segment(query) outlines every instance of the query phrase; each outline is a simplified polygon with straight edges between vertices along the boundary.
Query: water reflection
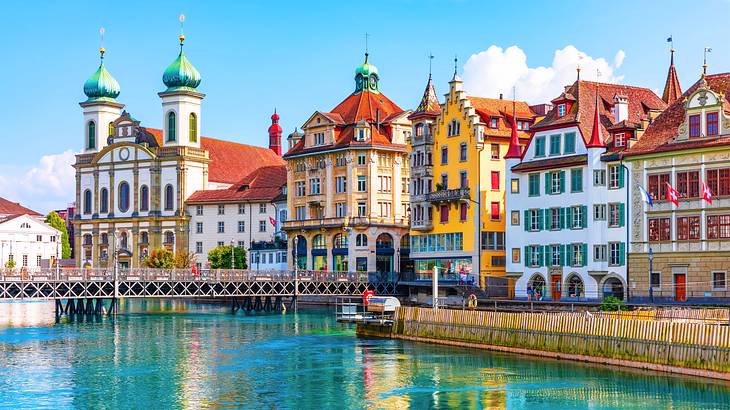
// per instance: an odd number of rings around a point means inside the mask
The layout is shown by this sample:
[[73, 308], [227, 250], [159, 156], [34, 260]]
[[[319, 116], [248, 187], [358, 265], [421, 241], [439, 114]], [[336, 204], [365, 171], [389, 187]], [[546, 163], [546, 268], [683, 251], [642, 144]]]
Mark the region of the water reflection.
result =
[[336, 323], [328, 313], [277, 314], [261, 316], [231, 315], [226, 307], [177, 301], [146, 300], [122, 303], [122, 314], [112, 319], [54, 323], [53, 304], [0, 305], [0, 368], [0, 407], [109, 408], [196, 408], [242, 407], [267, 408], [517, 408], [712, 408], [727, 407], [730, 390], [726, 384], [649, 373], [607, 369], [601, 367], [454, 348], [376, 339], [355, 339], [353, 329]]

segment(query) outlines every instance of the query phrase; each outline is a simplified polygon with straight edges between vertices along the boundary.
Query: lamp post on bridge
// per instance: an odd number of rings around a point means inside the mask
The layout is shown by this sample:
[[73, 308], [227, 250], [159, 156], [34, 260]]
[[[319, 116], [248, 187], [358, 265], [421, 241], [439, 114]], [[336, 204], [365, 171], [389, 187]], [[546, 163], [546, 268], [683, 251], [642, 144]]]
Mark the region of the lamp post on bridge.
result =
[[649, 257], [649, 261], [650, 265], [649, 266], [650, 270], [649, 275], [649, 294], [652, 305], [654, 303], [653, 288], [652, 284], [653, 268], [653, 251], [651, 247], [649, 247], [648, 255]]
[[235, 268], [235, 256], [234, 239], [231, 239], [231, 258], [232, 256], [231, 265], [231, 269], [234, 270]]

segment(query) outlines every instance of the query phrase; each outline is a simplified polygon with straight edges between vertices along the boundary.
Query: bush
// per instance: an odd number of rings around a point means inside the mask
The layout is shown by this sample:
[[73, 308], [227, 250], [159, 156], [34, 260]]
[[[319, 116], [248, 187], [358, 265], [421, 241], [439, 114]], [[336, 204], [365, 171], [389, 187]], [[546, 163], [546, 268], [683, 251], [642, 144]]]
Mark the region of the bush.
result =
[[625, 310], [625, 303], [620, 299], [619, 299], [614, 296], [606, 296], [603, 300], [600, 306], [600, 311], [612, 311]]
[[146, 267], [153, 268], [170, 269], [174, 267], [174, 257], [172, 252], [164, 248], [160, 248], [156, 249], [153, 249], [148, 256], [144, 259], [142, 264]]
[[[231, 246], [219, 246], [209, 251], [207, 258], [210, 263], [210, 269], [228, 269], [232, 268], [231, 260], [232, 248]], [[233, 251], [235, 259], [235, 269], [247, 269], [246, 251], [242, 248], [238, 247], [233, 247]]]

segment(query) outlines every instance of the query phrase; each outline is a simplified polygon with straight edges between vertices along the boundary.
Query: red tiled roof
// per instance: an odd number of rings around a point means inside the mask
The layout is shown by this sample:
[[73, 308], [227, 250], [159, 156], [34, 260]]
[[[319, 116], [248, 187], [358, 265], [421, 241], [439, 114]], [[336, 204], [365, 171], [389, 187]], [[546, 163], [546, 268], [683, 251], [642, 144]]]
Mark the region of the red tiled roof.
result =
[[[208, 181], [233, 184], [259, 167], [277, 165], [284, 165], [285, 161], [269, 148], [255, 146], [211, 138], [202, 136], [201, 141], [201, 148], [207, 150], [211, 161], [208, 166]], [[163, 146], [162, 135], [162, 129], [144, 128], [154, 136], [159, 146]]]
[[272, 201], [280, 195], [283, 187], [287, 183], [286, 167], [281, 165], [274, 166], [265, 166], [257, 169], [249, 174], [227, 189], [211, 190], [200, 190], [193, 193], [185, 202], [189, 203], [217, 202], [224, 201], [262, 201], [260, 200]]
[[523, 162], [512, 167], [512, 171], [519, 172], [528, 172], [566, 167], [578, 165], [585, 165], [587, 162], [587, 155], [585, 154], [553, 158], [552, 158], [526, 162]]
[[[508, 100], [468, 96], [468, 98], [483, 122], [488, 126], [486, 132], [487, 136], [511, 137], [511, 121], [513, 109], [513, 100]], [[525, 101], [515, 101], [514, 105], [515, 111], [515, 115], [518, 120], [525, 120], [534, 121], [538, 116]], [[500, 117], [504, 120], [498, 121], [498, 128], [490, 128], [490, 121], [491, 117]], [[519, 139], [529, 140], [530, 136], [529, 132], [518, 130], [517, 132]]]
[[[700, 85], [701, 79], [688, 89], [661, 114], [649, 126], [639, 141], [623, 154], [629, 156], [644, 154], [652, 152], [661, 152], [674, 151], [694, 148], [730, 145], [730, 136], [727, 135], [713, 138], [701, 138], [678, 142], [673, 142], [677, 135], [679, 126], [685, 121], [684, 99], [694, 92]], [[725, 112], [730, 113], [730, 73], [720, 73], [722, 74], [707, 75], [705, 78], [710, 89], [715, 92], [725, 94], [723, 103]]]
[[576, 102], [571, 106], [570, 111], [561, 117], [557, 117], [557, 107], [553, 108], [544, 119], [532, 127], [533, 132], [542, 129], [565, 125], [577, 125], [586, 144], [591, 136], [594, 119], [596, 90], [598, 89], [599, 113], [601, 132], [604, 136], [608, 136], [607, 128], [614, 124], [615, 118], [610, 108], [614, 105], [614, 96], [618, 94], [628, 97], [628, 121], [632, 123], [640, 123], [642, 119], [649, 118], [649, 111], [654, 110], [660, 111], [665, 109], [667, 105], [651, 90], [647, 88], [615, 84], [600, 83], [585, 81], [577, 81], [564, 92], [576, 97]]
[[[390, 122], [405, 111], [381, 93], [375, 93], [368, 91], [352, 93], [330, 112], [319, 112], [331, 119], [336, 123], [334, 144], [305, 148], [305, 138], [303, 138], [286, 153], [284, 157], [294, 155], [318, 152], [336, 148], [351, 146], [359, 146], [405, 147], [403, 145], [393, 144], [392, 140]], [[361, 119], [369, 124], [371, 129], [371, 138], [365, 142], [359, 142], [354, 139], [354, 127]], [[380, 124], [376, 124], [379, 118]]]
[[15, 215], [21, 215], [25, 214], [33, 216], [41, 216], [41, 214], [37, 212], [23, 206], [18, 203], [13, 202], [1, 197], [0, 198], [0, 215], [6, 215], [4, 216]]

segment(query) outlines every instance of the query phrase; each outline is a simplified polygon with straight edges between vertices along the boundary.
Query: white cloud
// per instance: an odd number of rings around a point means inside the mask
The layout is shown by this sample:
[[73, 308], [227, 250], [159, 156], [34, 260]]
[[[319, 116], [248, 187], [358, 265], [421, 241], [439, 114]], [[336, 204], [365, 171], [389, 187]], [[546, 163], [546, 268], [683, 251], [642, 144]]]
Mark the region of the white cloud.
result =
[[600, 81], [611, 83], [621, 82], [623, 76], [615, 75], [615, 70], [623, 64], [625, 54], [622, 49], [616, 53], [613, 65], [604, 58], [594, 58], [570, 45], [555, 51], [551, 66], [528, 67], [526, 52], [515, 45], [506, 49], [493, 45], [486, 50], [470, 56], [464, 66], [464, 87], [468, 95], [497, 98], [501, 92], [507, 98], [512, 98], [512, 88], [516, 87], [517, 99], [527, 101], [532, 104], [546, 103], [559, 95], [566, 85], [572, 84], [576, 78], [576, 67], [581, 66], [581, 79], [596, 81], [598, 70], [601, 74]]
[[63, 208], [75, 199], [75, 171], [72, 165], [75, 161], [75, 154], [71, 149], [59, 154], [43, 155], [37, 164], [29, 169], [17, 167], [11, 168], [4, 168], [0, 177], [0, 196], [12, 201], [17, 202], [34, 210], [43, 213], [56, 209]]

